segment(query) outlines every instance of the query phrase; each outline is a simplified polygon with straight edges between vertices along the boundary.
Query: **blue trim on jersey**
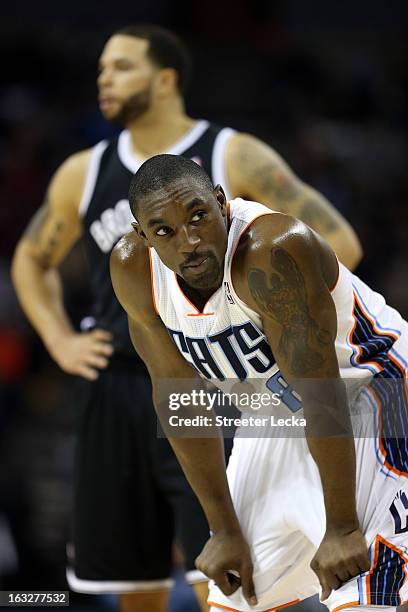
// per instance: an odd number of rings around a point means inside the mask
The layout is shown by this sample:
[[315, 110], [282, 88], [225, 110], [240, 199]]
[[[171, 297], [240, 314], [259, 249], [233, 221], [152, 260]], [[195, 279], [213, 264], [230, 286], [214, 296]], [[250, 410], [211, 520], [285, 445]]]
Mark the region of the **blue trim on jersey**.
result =
[[[356, 324], [353, 331], [351, 341], [353, 345], [360, 348], [361, 353], [356, 355], [357, 350], [353, 350], [350, 362], [357, 367], [365, 367], [373, 371], [373, 379], [370, 384], [381, 402], [381, 442], [384, 450], [385, 460], [390, 467], [408, 476], [408, 410], [407, 399], [404, 392], [404, 369], [389, 358], [396, 338], [385, 333], [381, 334], [375, 331], [373, 322], [366, 315], [359, 303], [355, 299], [353, 313]], [[374, 362], [378, 368], [368, 365], [365, 361]]]
[[374, 428], [376, 435], [374, 439], [374, 443], [376, 458], [381, 467], [380, 470], [385, 476], [393, 479], [397, 481], [399, 479], [391, 473], [390, 469], [385, 467], [383, 462], [384, 460], [382, 456], [380, 455], [378, 439], [379, 439], [378, 412], [378, 407], [377, 405], [368, 392], [365, 389], [362, 393], [366, 398], [372, 407], [373, 409]]
[[396, 330], [392, 328], [387, 328], [383, 327], [367, 306], [359, 291], [354, 283], [352, 283], [353, 289], [354, 291], [357, 295], [362, 305], [367, 312], [374, 321], [377, 327], [383, 331], [385, 332], [392, 333], [396, 334], [399, 338], [401, 336], [401, 332], [400, 330]]
[[358, 577], [357, 581], [359, 594], [359, 601], [360, 605], [362, 605], [366, 604], [366, 603], [363, 592], [362, 583], [363, 577]]
[[395, 347], [392, 347], [391, 351], [390, 349], [390, 353], [394, 355], [397, 360], [401, 362], [404, 366], [407, 371], [408, 369], [408, 362], [396, 351]]
[[394, 550], [381, 541], [378, 546], [378, 552], [377, 563], [369, 579], [370, 587], [370, 600], [369, 604], [374, 605], [397, 606], [401, 604], [401, 599], [399, 592], [403, 584], [405, 576], [404, 567], [405, 561], [398, 552]]

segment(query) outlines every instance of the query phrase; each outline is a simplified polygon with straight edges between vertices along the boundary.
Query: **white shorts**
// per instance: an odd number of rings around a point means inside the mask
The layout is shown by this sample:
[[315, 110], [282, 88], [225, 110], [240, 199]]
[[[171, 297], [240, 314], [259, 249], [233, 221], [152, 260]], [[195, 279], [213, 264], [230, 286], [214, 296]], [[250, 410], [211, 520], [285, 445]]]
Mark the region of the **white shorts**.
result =
[[[254, 568], [254, 582], [259, 606], [249, 608], [240, 589], [230, 597], [225, 597], [214, 583], [210, 583], [209, 602], [214, 609], [248, 612], [264, 612], [293, 604], [320, 591], [319, 581], [309, 565], [323, 537], [325, 529], [325, 512], [320, 478], [317, 467], [311, 456], [305, 438], [270, 438], [268, 432], [256, 438], [243, 438], [238, 431], [228, 468], [228, 479], [235, 508], [244, 534], [251, 549]], [[379, 469], [375, 452], [375, 438], [369, 437], [357, 440], [357, 509], [360, 522], [370, 550], [371, 568], [367, 574], [352, 580], [333, 592], [325, 604], [332, 612], [344, 608], [359, 605], [398, 606], [408, 600], [408, 478]]]

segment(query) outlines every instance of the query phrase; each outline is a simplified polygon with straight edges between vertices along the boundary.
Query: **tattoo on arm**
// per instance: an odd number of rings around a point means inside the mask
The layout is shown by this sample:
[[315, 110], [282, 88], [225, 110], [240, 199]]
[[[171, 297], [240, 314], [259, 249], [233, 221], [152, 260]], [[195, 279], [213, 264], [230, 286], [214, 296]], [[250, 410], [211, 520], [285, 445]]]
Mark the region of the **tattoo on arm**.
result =
[[47, 268], [51, 265], [52, 259], [55, 249], [58, 245], [59, 241], [59, 236], [64, 229], [64, 225], [61, 221], [57, 221], [52, 224], [48, 235], [45, 240], [42, 240], [42, 233], [46, 225], [50, 218], [50, 211], [48, 195], [43, 204], [33, 217], [25, 231], [24, 236], [27, 239], [42, 246], [41, 253], [41, 262], [43, 266]]
[[272, 248], [271, 253], [271, 263], [273, 271], [270, 276], [269, 282], [264, 271], [257, 268], [251, 269], [248, 274], [248, 282], [251, 293], [262, 312], [270, 316], [281, 325], [282, 331], [279, 341], [279, 350], [286, 359], [290, 362], [294, 375], [303, 376], [320, 367], [324, 361], [323, 355], [318, 350], [331, 342], [331, 335], [329, 331], [320, 328], [318, 324], [310, 315], [307, 300], [307, 294], [304, 278], [295, 261], [288, 252], [281, 248]]
[[285, 170], [279, 161], [273, 162], [272, 160], [259, 164], [256, 155], [252, 154], [250, 150], [242, 148], [237, 153], [237, 162], [242, 174], [247, 177], [248, 184], [256, 185], [259, 192], [271, 206], [275, 206], [277, 210], [295, 216], [318, 232], [326, 234], [339, 230], [339, 223], [331, 212], [331, 206], [321, 194], [312, 190], [303, 188], [303, 184]]
[[338, 222], [323, 208], [320, 196], [316, 194], [315, 198], [308, 197], [299, 201], [300, 207], [298, 215], [302, 221], [317, 231], [325, 232], [326, 234], [337, 231], [339, 227]]

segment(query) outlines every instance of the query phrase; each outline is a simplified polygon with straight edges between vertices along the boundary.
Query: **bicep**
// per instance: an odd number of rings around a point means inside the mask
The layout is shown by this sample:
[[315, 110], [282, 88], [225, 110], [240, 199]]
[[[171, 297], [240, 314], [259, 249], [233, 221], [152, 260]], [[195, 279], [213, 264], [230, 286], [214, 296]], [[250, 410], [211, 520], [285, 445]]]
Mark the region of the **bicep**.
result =
[[313, 246], [299, 236], [285, 243], [272, 246], [269, 257], [259, 261], [248, 272], [248, 285], [254, 305], [262, 318], [264, 329], [276, 360], [283, 374], [290, 380], [298, 378], [321, 378], [338, 376], [338, 366], [334, 343], [337, 331], [337, 316], [334, 303], [321, 270], [320, 253], [313, 244], [314, 239], [310, 232], [308, 239]]
[[78, 211], [85, 176], [86, 160], [84, 153], [69, 159], [59, 168], [52, 179], [43, 203], [31, 219], [19, 244], [19, 249], [37, 261], [45, 268], [54, 267], [58, 265], [66, 255], [80, 236], [82, 229]]

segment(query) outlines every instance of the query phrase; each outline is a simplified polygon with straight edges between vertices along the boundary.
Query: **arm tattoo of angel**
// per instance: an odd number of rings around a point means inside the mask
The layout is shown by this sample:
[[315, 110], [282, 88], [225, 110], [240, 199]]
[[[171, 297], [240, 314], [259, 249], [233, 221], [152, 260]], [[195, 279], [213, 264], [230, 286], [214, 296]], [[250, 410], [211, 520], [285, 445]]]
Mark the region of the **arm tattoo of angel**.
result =
[[308, 307], [305, 281], [295, 261], [288, 252], [281, 248], [272, 248], [270, 257], [272, 270], [268, 283], [267, 276], [263, 270], [257, 268], [249, 270], [248, 277], [248, 282], [251, 293], [261, 310], [272, 318], [282, 326], [282, 331], [279, 341], [279, 350], [285, 358], [290, 361], [294, 375], [303, 376], [320, 367], [324, 359], [318, 348], [331, 343], [331, 333], [321, 328], [310, 315]]

